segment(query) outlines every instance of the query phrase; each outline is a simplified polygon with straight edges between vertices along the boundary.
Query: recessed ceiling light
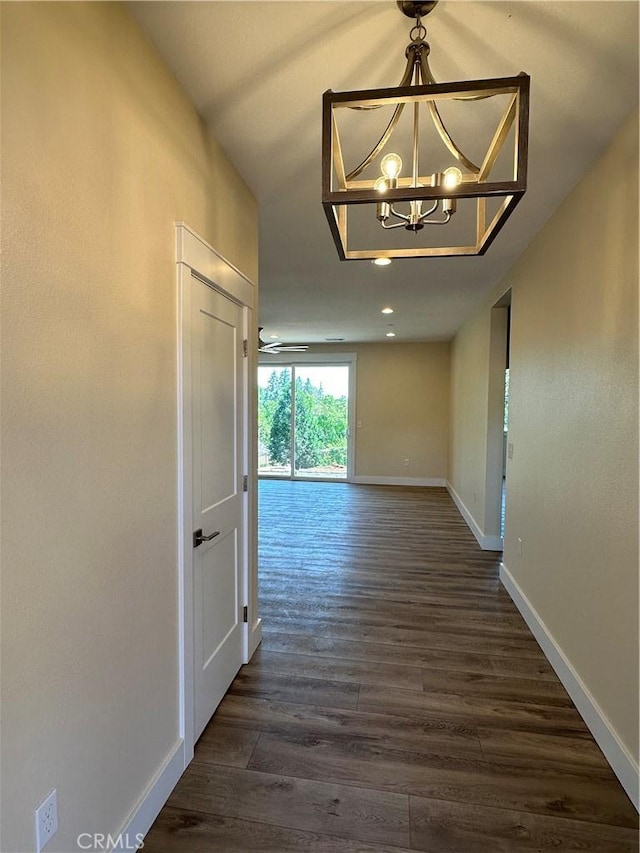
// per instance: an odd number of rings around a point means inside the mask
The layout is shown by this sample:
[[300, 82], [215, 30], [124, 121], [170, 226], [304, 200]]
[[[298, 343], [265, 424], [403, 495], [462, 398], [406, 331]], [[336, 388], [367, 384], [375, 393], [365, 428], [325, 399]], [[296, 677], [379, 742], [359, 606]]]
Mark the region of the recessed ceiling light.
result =
[[394, 332], [388, 332], [387, 331], [386, 336], [391, 338], [396, 336]]
[[380, 258], [376, 258], [371, 262], [374, 264], [378, 266], [386, 266], [392, 263], [390, 258], [382, 257], [378, 257]]
[[381, 310], [382, 315], [383, 314], [390, 314], [394, 313], [394, 309], [390, 307], [386, 307]]
[[279, 335], [277, 334], [272, 334], [269, 336], [271, 339], [275, 339], [279, 338]]

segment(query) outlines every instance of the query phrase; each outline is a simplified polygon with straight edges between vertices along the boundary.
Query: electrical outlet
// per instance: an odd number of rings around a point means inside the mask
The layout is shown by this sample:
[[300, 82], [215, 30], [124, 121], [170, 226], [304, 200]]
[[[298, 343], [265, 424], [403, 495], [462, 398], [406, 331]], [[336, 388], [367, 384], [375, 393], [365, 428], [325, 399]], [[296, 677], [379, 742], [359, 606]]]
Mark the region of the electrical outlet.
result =
[[56, 832], [58, 827], [57, 800], [57, 791], [55, 788], [35, 811], [36, 847], [36, 853], [39, 853], [46, 845]]
[[404, 461], [404, 467], [409, 467], [410, 465], [410, 458], [405, 458]]

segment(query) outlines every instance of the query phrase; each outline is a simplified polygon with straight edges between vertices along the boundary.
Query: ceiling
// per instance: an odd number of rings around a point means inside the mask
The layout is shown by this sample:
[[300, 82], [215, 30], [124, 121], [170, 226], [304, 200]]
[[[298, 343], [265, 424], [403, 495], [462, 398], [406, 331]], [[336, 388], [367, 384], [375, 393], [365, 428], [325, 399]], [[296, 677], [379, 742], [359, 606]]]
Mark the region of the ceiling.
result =
[[[139, 2], [127, 3], [260, 203], [260, 324], [266, 328], [262, 336], [278, 335], [283, 342], [324, 342], [329, 338], [343, 338], [348, 342], [384, 341], [391, 322], [398, 341], [448, 340], [476, 309], [605, 146], [638, 101], [638, 3], [633, 0], [598, 2], [577, 0], [473, 2], [442, 0], [426, 20], [433, 73], [439, 81], [511, 76], [525, 70], [531, 77], [529, 168], [528, 191], [485, 256], [397, 260], [383, 269], [365, 261], [340, 262], [321, 206], [321, 97], [323, 92], [395, 86], [402, 75], [412, 21], [401, 14], [393, 0], [369, 2], [240, 0], [205, 2]], [[395, 309], [391, 316], [379, 313], [387, 304]]]

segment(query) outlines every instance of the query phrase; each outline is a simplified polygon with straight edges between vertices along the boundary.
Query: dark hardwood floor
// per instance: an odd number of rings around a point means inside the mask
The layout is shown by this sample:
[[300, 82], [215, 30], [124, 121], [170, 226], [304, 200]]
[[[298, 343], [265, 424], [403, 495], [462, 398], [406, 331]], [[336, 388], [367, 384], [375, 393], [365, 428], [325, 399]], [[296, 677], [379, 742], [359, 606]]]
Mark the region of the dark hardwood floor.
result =
[[498, 579], [499, 554], [481, 551], [445, 490], [263, 480], [260, 486], [260, 596], [265, 639], [251, 662], [241, 670], [197, 746], [196, 755], [146, 839], [145, 853], [261, 853], [388, 853], [417, 850], [439, 853], [526, 853], [549, 850], [630, 853], [638, 851], [637, 814]]

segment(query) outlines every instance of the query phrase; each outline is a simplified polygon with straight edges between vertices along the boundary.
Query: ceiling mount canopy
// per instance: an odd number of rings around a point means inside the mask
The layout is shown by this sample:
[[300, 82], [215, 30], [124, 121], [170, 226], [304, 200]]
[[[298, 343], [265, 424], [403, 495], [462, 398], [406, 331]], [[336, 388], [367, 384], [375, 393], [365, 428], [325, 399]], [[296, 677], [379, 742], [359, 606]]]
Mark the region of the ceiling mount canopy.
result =
[[416, 0], [397, 0], [397, 6], [407, 17], [416, 18], [424, 17], [434, 9], [438, 2], [438, 0], [428, 0], [428, 2], [416, 2]]
[[[405, 72], [397, 87], [335, 93], [330, 90], [323, 95], [323, 204], [340, 259], [410, 258], [484, 254], [526, 190], [529, 98], [529, 76], [522, 72], [514, 77], [445, 83], [436, 82], [428, 62], [430, 50], [422, 20], [438, 3], [397, 0], [399, 10], [416, 21], [410, 33]], [[358, 153], [363, 136], [373, 132], [374, 145], [367, 144], [365, 157]], [[403, 159], [400, 150], [410, 168], [403, 177]], [[353, 110], [363, 119], [359, 128]]]

